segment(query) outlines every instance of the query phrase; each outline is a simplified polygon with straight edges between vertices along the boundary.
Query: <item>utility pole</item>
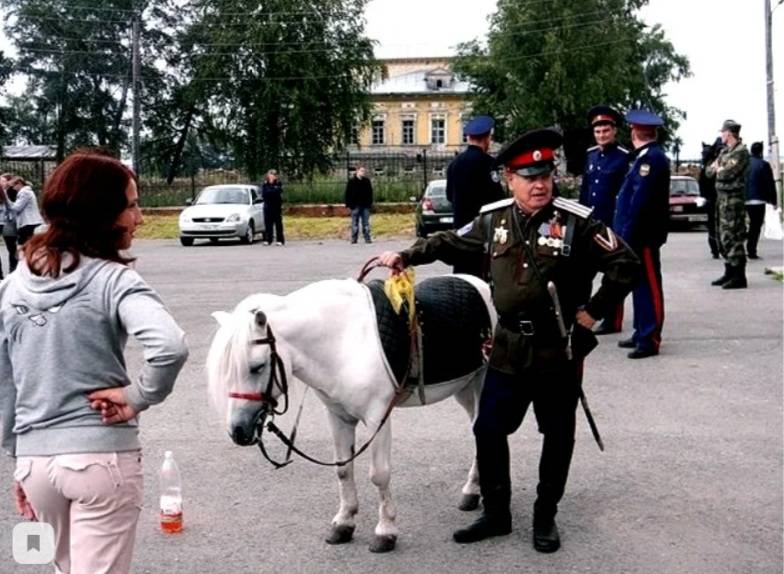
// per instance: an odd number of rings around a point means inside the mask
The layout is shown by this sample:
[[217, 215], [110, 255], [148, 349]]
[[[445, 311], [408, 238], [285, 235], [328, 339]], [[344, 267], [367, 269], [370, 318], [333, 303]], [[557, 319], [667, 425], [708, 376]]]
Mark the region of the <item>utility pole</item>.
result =
[[[765, 18], [766, 67], [768, 126], [769, 148], [770, 152], [771, 164], [776, 184], [777, 194], [779, 198], [779, 205], [781, 205], [782, 189], [779, 144], [778, 138], [776, 134], [774, 92], [773, 68], [772, 53], [772, 17], [771, 0], [764, 0]], [[781, 0], [777, 3], [782, 4]]]
[[132, 123], [132, 146], [133, 168], [138, 178], [140, 171], [139, 142], [140, 134], [140, 40], [139, 12], [133, 13], [132, 30], [132, 88], [133, 100]]

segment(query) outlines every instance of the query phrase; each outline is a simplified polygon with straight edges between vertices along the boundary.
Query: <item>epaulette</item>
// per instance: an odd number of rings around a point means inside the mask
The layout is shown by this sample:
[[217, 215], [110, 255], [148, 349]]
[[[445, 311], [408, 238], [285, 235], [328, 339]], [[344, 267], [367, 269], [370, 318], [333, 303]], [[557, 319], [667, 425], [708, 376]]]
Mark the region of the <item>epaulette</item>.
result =
[[514, 198], [508, 198], [500, 200], [482, 206], [479, 213], [481, 214], [485, 213], [510, 206], [515, 202]]
[[628, 150], [622, 146], [618, 145], [617, 148], [618, 149], [624, 153], [627, 154], [631, 153]]
[[587, 149], [586, 152], [590, 152], [599, 149], [600, 147], [598, 144]]
[[588, 218], [592, 212], [594, 210], [573, 200], [567, 199], [561, 197], [557, 197], [552, 201], [555, 207], [576, 215], [582, 218]]

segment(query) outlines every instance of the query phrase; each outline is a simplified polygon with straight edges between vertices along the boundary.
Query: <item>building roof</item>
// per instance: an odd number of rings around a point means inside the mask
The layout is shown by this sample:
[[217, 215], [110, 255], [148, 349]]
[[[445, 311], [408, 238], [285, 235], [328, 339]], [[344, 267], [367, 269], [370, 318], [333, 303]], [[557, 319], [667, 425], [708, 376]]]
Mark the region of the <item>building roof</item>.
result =
[[11, 160], [52, 160], [56, 159], [56, 146], [50, 145], [16, 145], [12, 146], [2, 146], [2, 159]]
[[[382, 80], [374, 84], [371, 89], [371, 94], [375, 96], [380, 95], [434, 95], [438, 94], [459, 95], [470, 93], [471, 87], [468, 82], [456, 80], [450, 71], [442, 67], [428, 67], [393, 76]], [[447, 85], [437, 88], [433, 86], [433, 82], [427, 80], [447, 74], [451, 78]]]

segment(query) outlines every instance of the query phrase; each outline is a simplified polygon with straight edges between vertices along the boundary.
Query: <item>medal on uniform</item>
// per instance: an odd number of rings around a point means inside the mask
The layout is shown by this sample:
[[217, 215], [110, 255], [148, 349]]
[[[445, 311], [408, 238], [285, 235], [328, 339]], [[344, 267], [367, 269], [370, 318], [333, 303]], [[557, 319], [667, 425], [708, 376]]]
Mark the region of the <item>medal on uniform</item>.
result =
[[537, 241], [537, 244], [541, 246], [545, 246], [547, 243], [547, 238], [543, 237], [545, 236], [540, 236]]
[[508, 239], [508, 230], [504, 227], [496, 227], [494, 231], [494, 242], [499, 243], [497, 244], [503, 245], [507, 243]]

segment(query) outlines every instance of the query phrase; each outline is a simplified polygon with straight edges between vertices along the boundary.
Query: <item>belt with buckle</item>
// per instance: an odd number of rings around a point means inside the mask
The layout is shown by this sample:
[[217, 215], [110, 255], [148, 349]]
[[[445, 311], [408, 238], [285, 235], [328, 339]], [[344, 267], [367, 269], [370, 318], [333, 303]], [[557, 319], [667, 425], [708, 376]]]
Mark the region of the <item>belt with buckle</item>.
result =
[[534, 320], [523, 319], [517, 316], [507, 316], [501, 315], [499, 318], [499, 322], [502, 327], [510, 331], [521, 334], [525, 336], [533, 336], [536, 331]]

